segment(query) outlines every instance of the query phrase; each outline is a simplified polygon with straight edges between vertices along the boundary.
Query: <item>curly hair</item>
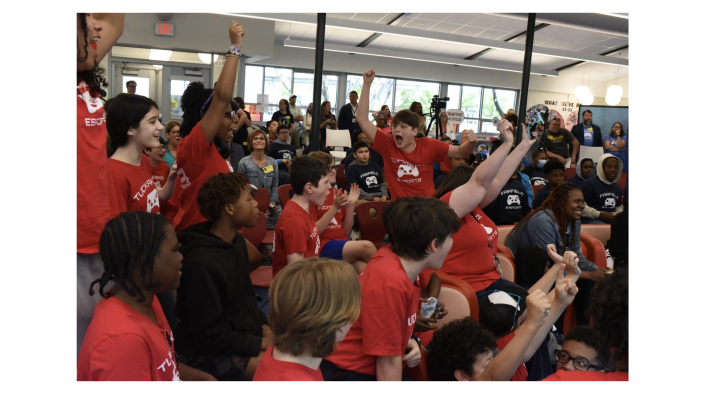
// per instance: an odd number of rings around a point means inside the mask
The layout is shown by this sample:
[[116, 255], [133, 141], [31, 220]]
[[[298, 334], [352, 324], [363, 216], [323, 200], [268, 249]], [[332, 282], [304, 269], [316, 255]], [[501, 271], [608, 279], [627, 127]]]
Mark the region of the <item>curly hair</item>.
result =
[[100, 237], [100, 253], [104, 268], [104, 272], [100, 278], [90, 283], [89, 295], [94, 295], [94, 285], [99, 283], [99, 293], [104, 299], [111, 296], [112, 292], [105, 292], [106, 285], [111, 280], [120, 285], [131, 297], [139, 295], [139, 301], [143, 302], [145, 298], [140, 287], [134, 279], [134, 271], [137, 266], [140, 270], [141, 283], [145, 290], [153, 290], [152, 280], [154, 261], [165, 236], [164, 227], [171, 224], [163, 215], [140, 211], [123, 213], [109, 221], [106, 225]]
[[197, 200], [200, 212], [204, 217], [213, 222], [217, 221], [223, 213], [225, 204], [234, 204], [240, 197], [242, 191], [249, 189], [249, 183], [248, 179], [244, 174], [236, 172], [230, 172], [228, 173], [219, 173], [209, 178], [202, 186], [199, 190]]
[[553, 216], [546, 213], [558, 227], [562, 242], [564, 245], [563, 252], [568, 246], [575, 248], [575, 239], [576, 235], [572, 235], [572, 242], [569, 244], [566, 243], [566, 233], [569, 223], [572, 223], [572, 231], [575, 227], [575, 222], [570, 222], [565, 214], [564, 209], [565, 204], [571, 191], [576, 190], [580, 190], [578, 186], [570, 182], [564, 182], [552, 191], [550, 195], [541, 206], [533, 210], [520, 221], [516, 225], [508, 234], [507, 238], [514, 234], [521, 234], [531, 218], [538, 212], [544, 210], [549, 209], [553, 212]]
[[430, 380], [435, 381], [456, 381], [454, 371], [461, 370], [471, 376], [473, 372], [473, 366], [479, 354], [487, 352], [496, 348], [496, 337], [470, 317], [452, 321], [436, 331], [430, 344], [429, 356], [426, 361]]
[[282, 352], [298, 356], [305, 354], [322, 358], [329, 356], [336, 347], [336, 333], [338, 329], [358, 319], [361, 305], [361, 292], [359, 280], [352, 266], [346, 262], [321, 258], [308, 258], [290, 264], [278, 273], [270, 286], [269, 293], [270, 304], [268, 320], [274, 335], [275, 347]]
[[[93, 92], [99, 95], [99, 97], [106, 97], [107, 93], [102, 87], [108, 87], [108, 83], [102, 75], [105, 73], [105, 69], [95, 66], [92, 70], [86, 71], [77, 71], [77, 85], [83, 80], [89, 87], [91, 92]], [[89, 55], [88, 47], [90, 46], [90, 41], [87, 23], [87, 13], [79, 13], [78, 15], [80, 19], [81, 27], [84, 34], [85, 45], [84, 50], [85, 58], [80, 58], [81, 51], [79, 43], [81, 38], [77, 37], [77, 62], [82, 62], [86, 61]]]
[[605, 367], [608, 362], [610, 357], [610, 351], [594, 328], [588, 325], [578, 325], [570, 330], [565, 336], [563, 340], [565, 343], [569, 341], [575, 341], [580, 342], [593, 349], [596, 351], [596, 363], [601, 366]]
[[621, 268], [603, 278], [591, 296], [590, 312], [593, 317], [594, 327], [606, 345], [615, 351], [613, 355], [616, 362], [628, 358], [628, 311], [629, 307], [628, 268]]
[[203, 116], [209, 108], [213, 97], [214, 90], [205, 88], [203, 82], [191, 82], [186, 88], [181, 98], [181, 108], [183, 112], [183, 121], [180, 128], [180, 134], [182, 138], [188, 136], [194, 127], [199, 123]]

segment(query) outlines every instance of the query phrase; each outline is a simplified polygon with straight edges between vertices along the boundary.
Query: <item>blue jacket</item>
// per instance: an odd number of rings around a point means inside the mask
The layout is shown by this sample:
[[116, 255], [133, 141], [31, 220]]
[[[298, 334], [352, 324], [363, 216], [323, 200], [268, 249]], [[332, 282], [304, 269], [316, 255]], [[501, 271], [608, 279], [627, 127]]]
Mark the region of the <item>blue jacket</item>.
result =
[[[584, 146], [583, 122], [572, 127], [571, 132], [574, 137], [579, 141], [580, 145]], [[593, 132], [593, 145], [590, 147], [602, 147], [603, 145], [601, 132], [600, 128], [596, 125], [592, 124]]]
[[[505, 242], [505, 246], [511, 250], [515, 257], [518, 257], [518, 249], [523, 247], [532, 246], [545, 249], [548, 244], [555, 244], [558, 254], [564, 254], [564, 248], [557, 223], [552, 219], [553, 213], [549, 208], [535, 213], [522, 229], [520, 232], [516, 231], [518, 225], [511, 231]], [[573, 224], [574, 246], [571, 250], [576, 253], [579, 260], [578, 265], [582, 271], [591, 271], [597, 268], [595, 264], [585, 258], [580, 250], [580, 232], [581, 224], [579, 220]]]
[[529, 176], [521, 172], [517, 171], [517, 173], [525, 189], [527, 194], [528, 202], [529, 207], [533, 209], [534, 207], [532, 206], [534, 197], [534, 195], [530, 181]]

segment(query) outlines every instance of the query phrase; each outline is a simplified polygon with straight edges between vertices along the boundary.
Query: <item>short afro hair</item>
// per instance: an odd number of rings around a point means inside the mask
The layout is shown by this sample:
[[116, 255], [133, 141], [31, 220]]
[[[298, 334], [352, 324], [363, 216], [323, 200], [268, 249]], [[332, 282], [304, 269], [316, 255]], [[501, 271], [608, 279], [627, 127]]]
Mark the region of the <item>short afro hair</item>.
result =
[[197, 200], [200, 212], [204, 217], [213, 222], [217, 221], [223, 213], [224, 208], [226, 204], [234, 204], [239, 198], [243, 190], [250, 190], [250, 184], [247, 178], [244, 174], [236, 172], [230, 172], [228, 173], [219, 173], [209, 178], [202, 186], [199, 190]]
[[565, 165], [559, 161], [555, 159], [551, 159], [544, 164], [543, 170], [544, 174], [548, 175], [552, 171], [560, 169], [560, 170], [565, 171]]
[[604, 343], [594, 328], [588, 325], [578, 325], [569, 331], [564, 338], [564, 344], [568, 341], [575, 341], [580, 342], [592, 348], [596, 351], [596, 363], [604, 368], [610, 359], [610, 352], [608, 348]]
[[591, 297], [590, 311], [593, 317], [594, 327], [606, 345], [614, 352], [613, 357], [615, 361], [628, 358], [628, 311], [629, 307], [628, 268], [622, 266], [613, 273], [603, 278]]
[[461, 370], [471, 376], [473, 372], [473, 365], [478, 355], [496, 349], [496, 337], [470, 317], [452, 321], [436, 331], [430, 344], [430, 349], [427, 364], [430, 381], [456, 381], [455, 370]]

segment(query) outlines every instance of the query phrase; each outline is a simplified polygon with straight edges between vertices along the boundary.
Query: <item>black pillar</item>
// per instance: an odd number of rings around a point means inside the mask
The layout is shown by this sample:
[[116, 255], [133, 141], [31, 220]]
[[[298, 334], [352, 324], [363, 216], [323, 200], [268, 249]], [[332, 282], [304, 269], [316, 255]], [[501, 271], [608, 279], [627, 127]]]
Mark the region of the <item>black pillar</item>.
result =
[[528, 18], [523, 66], [521, 91], [520, 96], [520, 103], [518, 115], [519, 124], [514, 142], [516, 146], [520, 143], [522, 136], [521, 124], [527, 125], [527, 121], [525, 121], [526, 114], [531, 62], [534, 38], [536, 13], [529, 13]]
[[320, 127], [322, 111], [320, 107], [321, 103], [321, 94], [323, 71], [324, 45], [325, 37], [326, 13], [317, 13], [317, 20], [316, 41], [315, 52], [314, 86], [313, 97], [313, 115], [309, 148], [310, 152], [320, 151]]

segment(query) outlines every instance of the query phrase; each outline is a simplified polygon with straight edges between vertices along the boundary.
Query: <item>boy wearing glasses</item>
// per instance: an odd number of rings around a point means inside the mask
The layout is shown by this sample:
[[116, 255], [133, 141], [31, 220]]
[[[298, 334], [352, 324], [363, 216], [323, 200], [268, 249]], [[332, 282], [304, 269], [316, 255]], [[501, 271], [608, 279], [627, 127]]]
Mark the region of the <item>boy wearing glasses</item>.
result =
[[561, 349], [555, 352], [557, 361], [556, 371], [564, 370], [569, 371], [575, 370], [582, 371], [600, 371], [604, 369], [609, 359], [609, 351], [593, 327], [586, 325], [579, 325], [570, 330], [565, 337], [563, 345]]
[[161, 146], [156, 148], [148, 148], [144, 150], [145, 155], [151, 160], [152, 177], [158, 189], [166, 185], [168, 175], [170, 171], [170, 167], [167, 162], [163, 161], [165, 155], [167, 150], [167, 141], [160, 137]]
[[279, 186], [290, 184], [290, 163], [293, 158], [297, 157], [297, 152], [295, 147], [289, 143], [291, 139], [289, 127], [286, 125], [279, 125], [277, 132], [277, 140], [270, 144], [267, 153], [268, 156], [273, 158], [278, 162], [279, 178]]

